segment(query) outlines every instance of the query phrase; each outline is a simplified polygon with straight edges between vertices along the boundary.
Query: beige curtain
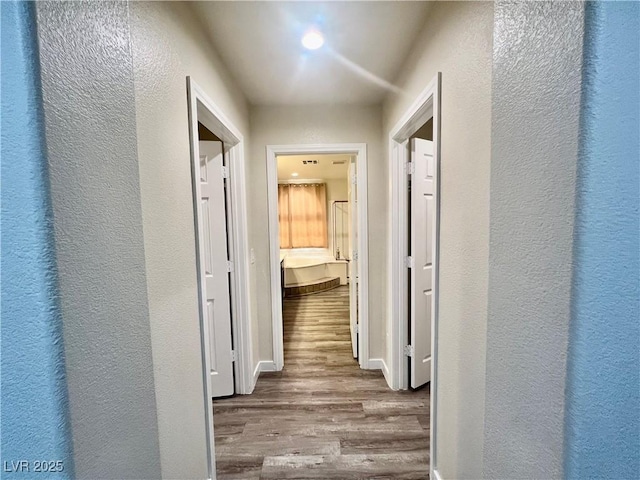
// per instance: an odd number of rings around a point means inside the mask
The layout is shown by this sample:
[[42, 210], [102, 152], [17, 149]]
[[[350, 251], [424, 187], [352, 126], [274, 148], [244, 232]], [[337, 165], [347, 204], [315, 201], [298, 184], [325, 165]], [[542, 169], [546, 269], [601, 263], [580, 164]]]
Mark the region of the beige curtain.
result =
[[304, 248], [313, 247], [324, 248], [328, 247], [327, 228], [326, 195], [326, 184], [290, 184], [288, 185], [279, 185], [278, 195], [279, 201], [280, 243], [282, 248]]
[[279, 225], [279, 230], [280, 248], [284, 249], [291, 248], [290, 224], [289, 219], [289, 185], [278, 185], [278, 203]]

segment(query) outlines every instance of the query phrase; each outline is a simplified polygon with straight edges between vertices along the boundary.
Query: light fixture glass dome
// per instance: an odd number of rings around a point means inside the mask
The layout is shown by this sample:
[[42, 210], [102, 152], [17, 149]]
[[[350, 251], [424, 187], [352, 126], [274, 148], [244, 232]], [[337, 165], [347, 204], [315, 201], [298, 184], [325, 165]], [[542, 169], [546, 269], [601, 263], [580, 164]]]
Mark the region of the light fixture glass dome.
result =
[[306, 32], [302, 38], [301, 42], [304, 47], [310, 50], [315, 50], [320, 48], [324, 43], [324, 38], [321, 32], [316, 29], [311, 29]]

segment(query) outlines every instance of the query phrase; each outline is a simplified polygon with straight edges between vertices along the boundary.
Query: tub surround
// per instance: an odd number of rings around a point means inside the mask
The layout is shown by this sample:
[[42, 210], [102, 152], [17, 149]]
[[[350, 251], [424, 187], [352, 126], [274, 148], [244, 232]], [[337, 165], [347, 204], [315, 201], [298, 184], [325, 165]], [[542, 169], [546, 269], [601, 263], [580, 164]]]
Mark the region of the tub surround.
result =
[[346, 260], [336, 260], [327, 249], [298, 249], [286, 250], [282, 249], [280, 253], [281, 265], [283, 269], [283, 286], [287, 296], [294, 296], [310, 294], [331, 289], [341, 285], [348, 285], [348, 264]]
[[320, 279], [308, 284], [297, 284], [290, 286], [285, 286], [285, 297], [288, 298], [309, 295], [327, 291], [341, 286], [339, 277], [328, 277], [324, 279]]
[[330, 256], [319, 257], [313, 256], [306, 257], [294, 255], [285, 255], [282, 263], [284, 268], [284, 282], [286, 287], [299, 286], [305, 286], [322, 282], [335, 278], [339, 278], [339, 285], [348, 285], [348, 264], [346, 260], [336, 260]]

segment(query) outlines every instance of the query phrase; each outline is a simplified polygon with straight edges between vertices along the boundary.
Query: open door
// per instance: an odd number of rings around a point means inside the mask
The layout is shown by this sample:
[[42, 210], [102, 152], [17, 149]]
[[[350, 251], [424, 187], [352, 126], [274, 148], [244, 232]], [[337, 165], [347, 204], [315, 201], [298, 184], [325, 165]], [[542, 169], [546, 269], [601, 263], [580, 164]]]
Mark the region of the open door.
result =
[[433, 290], [435, 283], [436, 230], [437, 226], [436, 208], [437, 204], [436, 175], [433, 141], [413, 137], [411, 141], [411, 159], [412, 165], [410, 203], [410, 273], [410, 369], [411, 373], [410, 384], [412, 388], [420, 387], [431, 380], [431, 339], [432, 323], [435, 313], [434, 309]]
[[357, 212], [357, 161], [356, 157], [351, 157], [348, 170], [348, 205], [349, 227], [349, 287], [350, 309], [350, 326], [352, 349], [354, 358], [358, 357], [358, 285], [359, 280], [357, 242], [358, 237]]
[[208, 377], [211, 395], [215, 397], [233, 395], [234, 389], [229, 275], [231, 264], [228, 259], [228, 245], [225, 190], [224, 184], [226, 175], [223, 160], [223, 144], [219, 141], [199, 141], [199, 175], [197, 179], [197, 198], [196, 207], [198, 232], [197, 236], [199, 256], [198, 267], [200, 278], [200, 292], [204, 331], [208, 360]]

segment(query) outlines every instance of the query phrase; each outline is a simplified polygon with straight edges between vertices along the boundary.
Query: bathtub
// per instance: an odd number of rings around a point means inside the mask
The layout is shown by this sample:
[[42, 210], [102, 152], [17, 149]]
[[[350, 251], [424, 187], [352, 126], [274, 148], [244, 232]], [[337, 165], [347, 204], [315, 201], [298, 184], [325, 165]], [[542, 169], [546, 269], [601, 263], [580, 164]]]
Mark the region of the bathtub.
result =
[[348, 262], [345, 260], [336, 260], [331, 256], [306, 256], [295, 254], [286, 254], [283, 262], [285, 287], [301, 285], [308, 285], [323, 281], [328, 278], [339, 277], [341, 286], [348, 284]]

